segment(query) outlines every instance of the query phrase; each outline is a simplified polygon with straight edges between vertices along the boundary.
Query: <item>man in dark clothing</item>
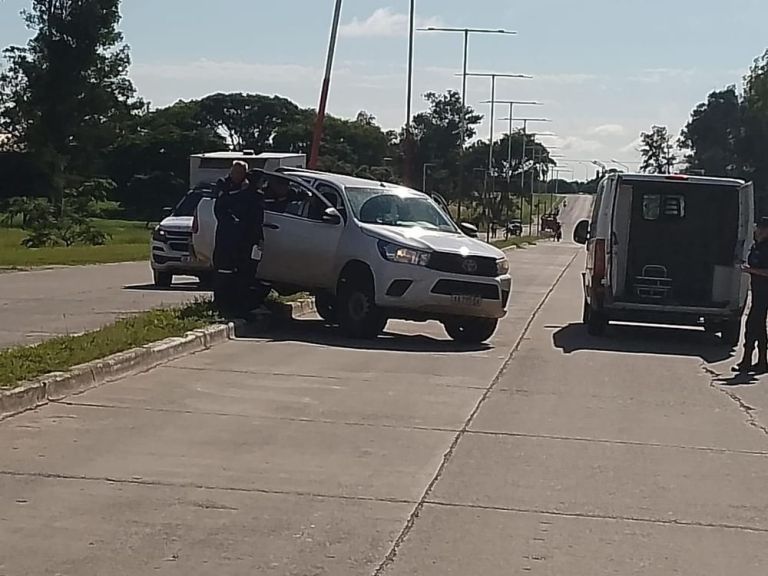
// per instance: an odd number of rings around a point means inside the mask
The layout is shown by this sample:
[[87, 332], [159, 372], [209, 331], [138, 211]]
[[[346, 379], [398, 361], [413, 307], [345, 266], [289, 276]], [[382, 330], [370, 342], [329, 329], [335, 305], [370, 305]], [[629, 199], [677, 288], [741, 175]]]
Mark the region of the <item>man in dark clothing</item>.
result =
[[243, 316], [255, 308], [252, 296], [258, 262], [253, 259], [254, 247], [263, 243], [264, 204], [262, 195], [250, 181], [248, 177], [248, 166], [241, 162], [235, 162], [228, 178], [220, 180], [217, 184], [218, 195], [214, 209], [217, 221], [216, 238], [213, 258], [216, 271], [216, 282], [214, 290], [214, 302], [222, 314], [229, 316]]
[[[743, 360], [733, 369], [738, 372], [745, 372], [754, 371], [758, 373], [768, 373], [768, 218], [764, 218], [759, 224], [755, 232], [755, 243], [749, 254], [747, 264], [743, 270], [751, 276], [751, 307], [747, 318]], [[758, 363], [753, 365], [753, 355], [756, 347], [758, 355]]]

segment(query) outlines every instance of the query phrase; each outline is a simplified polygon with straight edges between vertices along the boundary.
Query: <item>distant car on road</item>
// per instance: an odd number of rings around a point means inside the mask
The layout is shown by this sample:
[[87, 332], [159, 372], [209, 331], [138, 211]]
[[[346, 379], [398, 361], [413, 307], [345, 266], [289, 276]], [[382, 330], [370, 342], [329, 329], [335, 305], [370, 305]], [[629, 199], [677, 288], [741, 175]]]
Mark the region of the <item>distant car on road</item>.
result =
[[151, 243], [151, 264], [154, 284], [159, 287], [168, 287], [172, 285], [174, 275], [184, 275], [195, 276], [204, 284], [209, 283], [212, 277], [213, 269], [209, 262], [202, 262], [196, 257], [192, 248], [192, 231], [195, 211], [202, 198], [214, 198], [212, 187], [208, 188], [203, 187], [190, 190], [174, 208], [165, 210], [167, 215], [153, 231]]
[[512, 220], [507, 223], [506, 228], [509, 235], [516, 236], [521, 236], [523, 232], [523, 226], [521, 220]]
[[[504, 317], [512, 286], [508, 262], [503, 251], [470, 236], [477, 231], [456, 224], [443, 206], [428, 195], [400, 186], [332, 174], [302, 170], [287, 170], [280, 173], [262, 172], [265, 195], [269, 201], [272, 187], [281, 192], [290, 187], [289, 201], [267, 203], [264, 228], [265, 235], [263, 256], [258, 269], [258, 278], [282, 293], [309, 292], [315, 294], [318, 313], [329, 323], [337, 323], [350, 337], [373, 338], [383, 331], [388, 320], [440, 321], [454, 340], [471, 343], [485, 342], [494, 334], [500, 318]], [[214, 249], [216, 224], [213, 199], [204, 198], [197, 208], [193, 251], [204, 261], [210, 262]]]

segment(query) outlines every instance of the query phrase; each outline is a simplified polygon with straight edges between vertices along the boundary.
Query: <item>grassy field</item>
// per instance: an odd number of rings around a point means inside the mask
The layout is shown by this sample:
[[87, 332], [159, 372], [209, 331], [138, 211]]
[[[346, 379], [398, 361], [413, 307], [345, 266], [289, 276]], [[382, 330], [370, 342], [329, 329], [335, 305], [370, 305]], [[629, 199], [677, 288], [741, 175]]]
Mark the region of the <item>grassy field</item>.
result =
[[0, 268], [23, 268], [54, 265], [79, 265], [147, 260], [149, 256], [149, 241], [151, 232], [143, 222], [133, 222], [114, 220], [100, 220], [96, 222], [98, 227], [112, 236], [104, 246], [81, 246], [29, 249], [22, 246], [21, 241], [26, 236], [23, 230], [16, 228], [0, 228]]
[[187, 332], [214, 323], [218, 320], [211, 304], [205, 300], [184, 307], [150, 311], [118, 321], [99, 330], [76, 336], [65, 336], [46, 341], [36, 346], [19, 347], [0, 351], [0, 389], [11, 389], [24, 382], [52, 372], [65, 371], [76, 366], [166, 338], [181, 336]]

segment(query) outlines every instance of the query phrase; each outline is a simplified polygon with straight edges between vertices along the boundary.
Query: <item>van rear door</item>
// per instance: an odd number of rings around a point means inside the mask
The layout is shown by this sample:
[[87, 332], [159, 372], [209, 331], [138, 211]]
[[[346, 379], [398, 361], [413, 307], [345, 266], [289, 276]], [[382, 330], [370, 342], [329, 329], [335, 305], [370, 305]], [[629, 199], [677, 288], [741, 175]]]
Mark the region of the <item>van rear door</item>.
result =
[[[754, 226], [754, 187], [752, 183], [741, 185], [739, 192], [739, 223], [738, 240], [734, 260], [736, 265], [740, 265], [746, 262], [748, 254], [753, 244]], [[740, 274], [739, 300], [736, 304], [740, 307], [744, 307], [748, 296], [749, 286], [749, 277], [745, 274]]]
[[633, 196], [633, 188], [631, 184], [626, 184], [620, 178], [612, 182], [615, 189], [608, 245], [610, 280], [609, 293], [615, 298], [619, 298], [623, 295], [626, 288], [627, 264]]

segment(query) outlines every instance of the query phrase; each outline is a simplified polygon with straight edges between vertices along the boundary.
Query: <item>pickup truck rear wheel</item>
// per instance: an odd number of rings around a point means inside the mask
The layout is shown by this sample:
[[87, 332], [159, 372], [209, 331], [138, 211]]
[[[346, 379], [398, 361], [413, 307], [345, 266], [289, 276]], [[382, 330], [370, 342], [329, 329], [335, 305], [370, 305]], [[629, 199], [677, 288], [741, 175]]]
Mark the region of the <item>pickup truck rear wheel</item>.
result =
[[495, 332], [498, 326], [498, 319], [476, 318], [459, 318], [461, 319], [448, 320], [444, 321], [444, 327], [448, 335], [456, 342], [471, 344], [479, 344], [485, 342], [491, 338]]
[[373, 339], [383, 332], [387, 322], [387, 317], [376, 307], [373, 288], [360, 279], [350, 279], [341, 283], [338, 297], [337, 312], [339, 323], [342, 330], [346, 335], [353, 338], [368, 339]]

